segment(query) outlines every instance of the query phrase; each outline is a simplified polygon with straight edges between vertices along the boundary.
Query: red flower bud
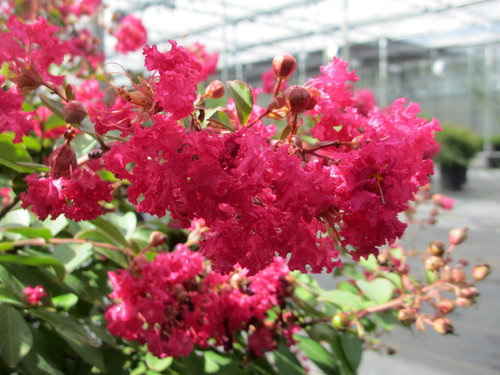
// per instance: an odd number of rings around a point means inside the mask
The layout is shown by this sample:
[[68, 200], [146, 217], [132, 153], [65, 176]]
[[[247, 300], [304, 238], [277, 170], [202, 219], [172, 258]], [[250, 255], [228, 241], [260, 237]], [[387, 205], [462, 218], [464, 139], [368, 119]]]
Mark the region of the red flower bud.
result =
[[310, 103], [311, 96], [308, 90], [302, 86], [294, 85], [286, 89], [283, 94], [287, 105], [291, 113], [299, 113], [307, 109]]
[[87, 111], [84, 104], [78, 101], [68, 101], [64, 106], [62, 110], [63, 115], [66, 122], [73, 124], [79, 124], [87, 115]]
[[205, 95], [206, 95], [211, 98], [215, 99], [223, 97], [225, 93], [225, 88], [222, 82], [218, 80], [214, 80], [206, 87], [205, 91]]
[[467, 238], [467, 234], [468, 228], [466, 227], [464, 228], [457, 228], [450, 230], [449, 235], [449, 243], [453, 245], [458, 245], [465, 241]]
[[450, 334], [452, 334], [454, 330], [451, 321], [447, 318], [437, 318], [433, 323], [433, 327], [435, 331], [443, 335]]
[[50, 154], [49, 159], [49, 165], [51, 169], [51, 176], [56, 179], [62, 177], [70, 177], [72, 170], [77, 169], [77, 161], [75, 153], [69, 144], [65, 144], [58, 147]]
[[279, 78], [285, 79], [292, 75], [296, 68], [297, 63], [294, 57], [288, 54], [283, 55], [274, 57], [272, 64], [275, 75]]
[[437, 306], [440, 312], [445, 315], [451, 313], [454, 309], [454, 303], [452, 300], [448, 299], [442, 299], [438, 304]]
[[476, 281], [480, 281], [484, 279], [489, 275], [490, 271], [490, 266], [486, 264], [481, 264], [483, 265], [478, 265], [473, 267], [472, 270], [472, 276]]

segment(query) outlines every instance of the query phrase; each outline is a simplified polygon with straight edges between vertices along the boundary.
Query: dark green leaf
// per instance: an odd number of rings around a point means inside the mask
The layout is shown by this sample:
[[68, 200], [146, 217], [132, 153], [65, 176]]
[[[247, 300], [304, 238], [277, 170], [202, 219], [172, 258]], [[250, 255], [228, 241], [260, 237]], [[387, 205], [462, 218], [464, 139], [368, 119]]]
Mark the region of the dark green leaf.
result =
[[100, 349], [95, 347], [84, 344], [69, 337], [64, 337], [65, 340], [78, 356], [79, 356], [86, 362], [93, 366], [94, 366], [103, 371], [105, 371], [104, 359], [101, 353]]
[[330, 353], [319, 343], [310, 338], [302, 336], [295, 336], [298, 340], [298, 346], [310, 360], [314, 363], [323, 371], [327, 374], [340, 374], [338, 366], [336, 365], [331, 353]]
[[296, 356], [283, 341], [280, 341], [278, 348], [273, 353], [275, 360], [275, 364], [280, 375], [303, 375], [307, 374], [303, 367], [299, 361]]
[[4, 304], [0, 304], [0, 332], [2, 333], [0, 337], [0, 355], [6, 364], [12, 368], [16, 367], [23, 357], [31, 350], [33, 343], [33, 339], [31, 331], [28, 325], [19, 311], [13, 307]]
[[357, 282], [358, 287], [363, 291], [367, 298], [379, 304], [387, 302], [391, 299], [394, 289], [394, 284], [390, 281], [384, 278], [377, 278], [371, 281], [359, 280]]
[[65, 274], [65, 270], [64, 266], [60, 261], [53, 258], [48, 257], [34, 256], [29, 256], [9, 254], [0, 254], [0, 263], [11, 263], [27, 265], [32, 266], [37, 266], [46, 267], [48, 266], [53, 268], [59, 281], [63, 281]]
[[362, 342], [357, 335], [350, 332], [345, 332], [340, 334], [340, 340], [345, 356], [349, 362], [351, 371], [356, 375], [362, 356]]
[[66, 375], [54, 367], [45, 357], [35, 350], [33, 350], [22, 360], [21, 365], [24, 371], [23, 374], [38, 375]]
[[251, 90], [245, 82], [238, 80], [228, 81], [227, 84], [229, 88], [230, 94], [233, 99], [234, 100], [240, 124], [243, 128], [245, 126], [249, 118], [252, 111], [253, 105], [253, 96]]
[[98, 347], [99, 343], [92, 333], [82, 324], [74, 320], [72, 317], [58, 313], [37, 309], [31, 309], [30, 313], [45, 321], [53, 327], [55, 331], [78, 342], [92, 346]]
[[228, 130], [230, 131], [234, 131], [235, 130], [229, 118], [225, 112], [221, 111], [217, 111], [211, 115], [208, 119], [207, 121], [216, 123]]
[[15, 194], [19, 196], [22, 192], [26, 192], [28, 188], [26, 181], [25, 182], [24, 178], [29, 175], [26, 173], [20, 173], [22, 174], [18, 174], [13, 178], [12, 183], [12, 188]]

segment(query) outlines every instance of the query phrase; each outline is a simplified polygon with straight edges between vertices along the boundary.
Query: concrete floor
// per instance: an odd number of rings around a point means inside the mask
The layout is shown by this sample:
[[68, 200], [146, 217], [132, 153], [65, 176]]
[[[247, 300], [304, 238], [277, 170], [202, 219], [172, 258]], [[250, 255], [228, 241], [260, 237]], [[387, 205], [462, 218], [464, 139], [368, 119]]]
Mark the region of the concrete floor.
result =
[[[399, 350], [395, 356], [383, 356], [373, 352], [365, 352], [359, 375], [413, 375], [419, 374], [433, 375], [500, 374], [500, 170], [474, 168], [469, 170], [468, 181], [463, 191], [457, 192], [443, 192], [457, 200], [453, 211], [443, 212], [438, 218], [438, 223], [434, 226], [423, 230], [415, 227], [409, 229], [404, 240], [406, 246], [424, 249], [430, 240], [438, 239], [446, 242], [449, 230], [455, 227], [469, 227], [469, 239], [457, 248], [455, 257], [468, 259], [472, 264], [487, 263], [492, 266], [492, 274], [478, 285], [480, 296], [476, 305], [466, 309], [461, 308], [451, 314], [456, 334], [452, 336], [442, 336], [428, 329], [424, 332], [412, 332], [399, 328], [383, 337], [383, 341]], [[438, 182], [433, 190], [439, 191]], [[439, 176], [434, 180], [439, 181]]]

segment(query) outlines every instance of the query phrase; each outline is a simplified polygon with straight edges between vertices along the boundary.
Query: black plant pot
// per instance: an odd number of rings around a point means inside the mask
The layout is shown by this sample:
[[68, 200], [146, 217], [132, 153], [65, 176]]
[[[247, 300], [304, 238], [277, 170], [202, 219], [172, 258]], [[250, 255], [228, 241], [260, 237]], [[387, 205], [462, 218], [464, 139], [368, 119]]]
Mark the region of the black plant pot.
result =
[[461, 190], [463, 185], [466, 181], [466, 176], [467, 168], [462, 166], [445, 166], [447, 167], [440, 166], [441, 178], [441, 186], [443, 190], [450, 190], [454, 191]]

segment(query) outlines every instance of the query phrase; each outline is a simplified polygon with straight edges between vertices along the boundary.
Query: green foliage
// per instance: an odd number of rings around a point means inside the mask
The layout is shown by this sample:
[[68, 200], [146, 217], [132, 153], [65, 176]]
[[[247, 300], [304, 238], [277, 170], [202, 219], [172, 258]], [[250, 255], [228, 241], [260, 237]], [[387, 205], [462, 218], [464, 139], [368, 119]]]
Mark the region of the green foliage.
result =
[[456, 166], [467, 167], [473, 158], [482, 148], [482, 138], [475, 134], [469, 129], [453, 125], [442, 125], [443, 131], [436, 133], [436, 138], [441, 146], [439, 153], [436, 157], [436, 161], [443, 167], [454, 167]]

